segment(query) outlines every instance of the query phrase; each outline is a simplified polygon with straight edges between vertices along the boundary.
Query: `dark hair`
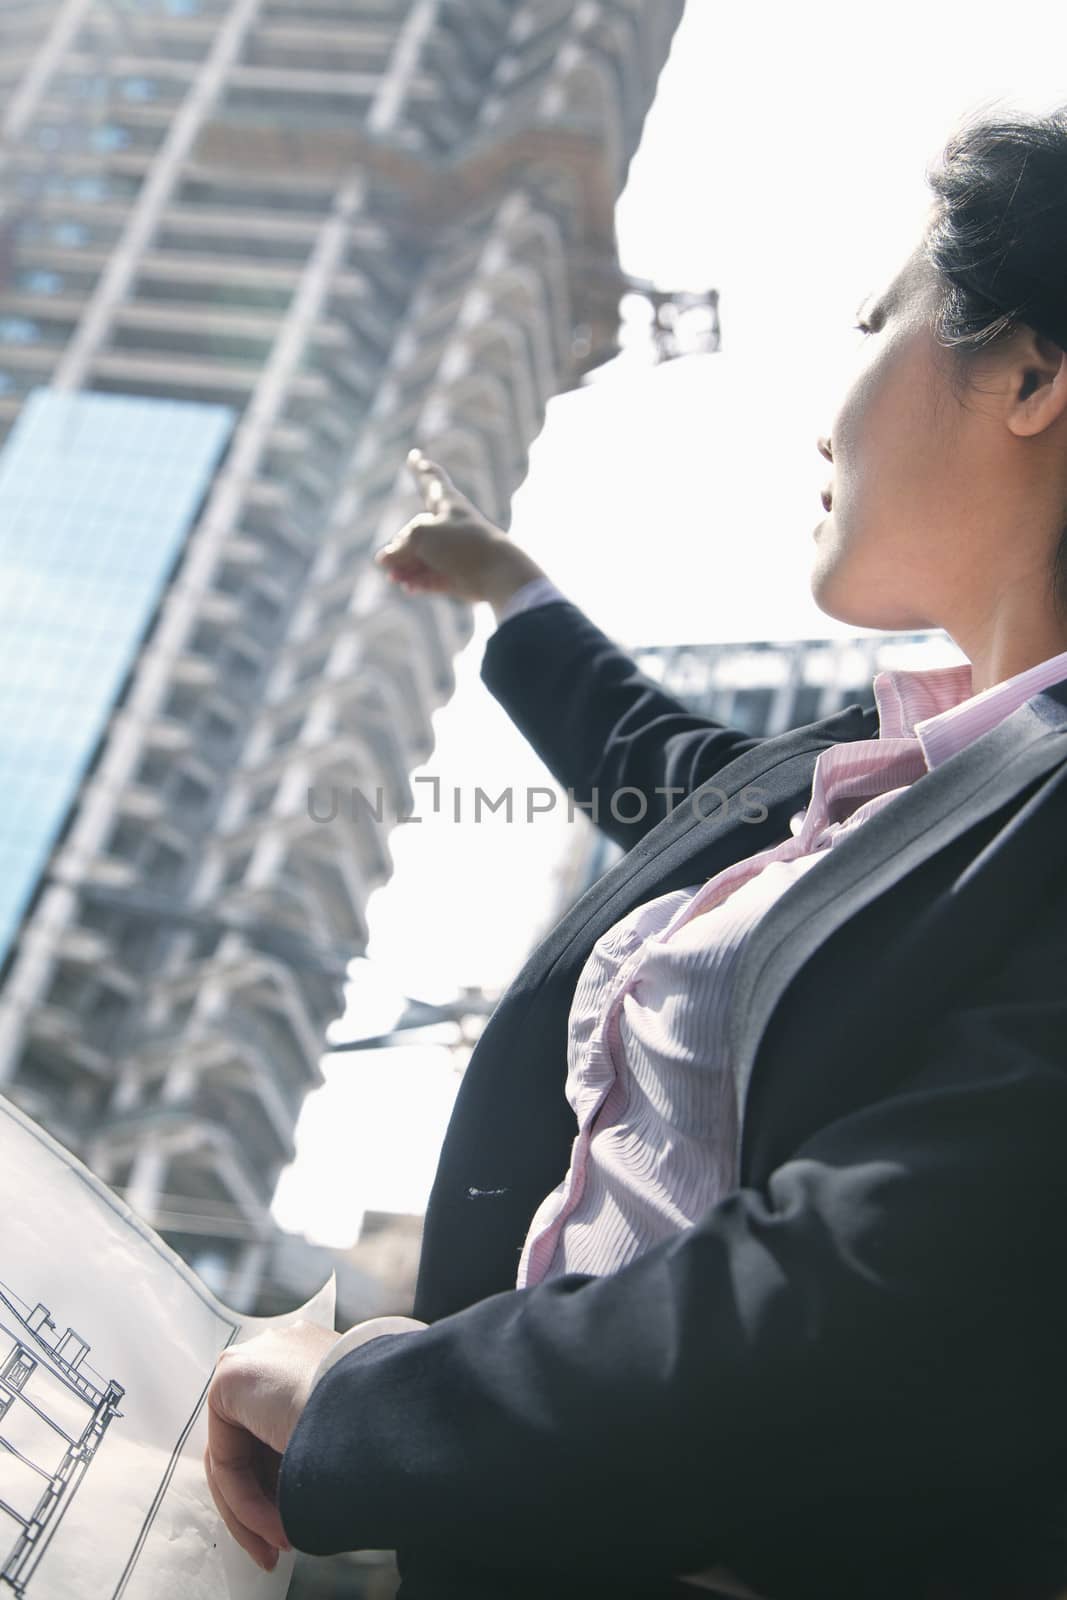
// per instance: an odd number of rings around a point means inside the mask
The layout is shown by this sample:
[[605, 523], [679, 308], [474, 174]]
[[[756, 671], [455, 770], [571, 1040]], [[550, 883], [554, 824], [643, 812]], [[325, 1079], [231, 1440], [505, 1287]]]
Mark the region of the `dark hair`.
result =
[[[1015, 112], [972, 112], [955, 127], [938, 159], [924, 173], [936, 201], [922, 242], [925, 255], [940, 277], [941, 293], [934, 320], [934, 336], [955, 358], [954, 372], [964, 381], [972, 359], [1027, 324], [1067, 350], [1067, 105], [1044, 115]], [[1067, 618], [1067, 528], [1065, 524], [1050, 571], [1051, 595], [1058, 612]]]

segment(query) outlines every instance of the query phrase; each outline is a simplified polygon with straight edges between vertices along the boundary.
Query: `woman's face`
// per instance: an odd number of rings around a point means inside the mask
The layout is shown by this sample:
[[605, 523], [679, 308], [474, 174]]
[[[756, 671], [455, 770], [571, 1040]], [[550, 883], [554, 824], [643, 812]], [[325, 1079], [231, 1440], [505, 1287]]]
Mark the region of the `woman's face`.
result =
[[975, 447], [964, 412], [949, 384], [948, 353], [934, 341], [932, 326], [938, 278], [918, 246], [888, 284], [864, 301], [861, 320], [868, 331], [852, 335], [859, 342], [852, 380], [819, 450], [832, 462], [831, 508], [815, 530], [815, 559], [811, 579], [812, 596], [825, 613], [855, 625], [889, 630], [940, 627], [940, 600], [951, 592], [953, 553], [959, 542], [959, 530], [968, 526], [968, 452]]

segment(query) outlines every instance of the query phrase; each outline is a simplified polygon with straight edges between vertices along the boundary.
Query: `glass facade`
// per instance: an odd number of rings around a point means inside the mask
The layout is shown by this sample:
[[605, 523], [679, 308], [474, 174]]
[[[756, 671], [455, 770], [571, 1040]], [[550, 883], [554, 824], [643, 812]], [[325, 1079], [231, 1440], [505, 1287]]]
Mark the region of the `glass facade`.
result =
[[59, 832], [231, 434], [236, 412], [225, 406], [106, 394], [57, 392], [39, 388], [29, 396], [0, 454], [0, 962], [5, 958]]

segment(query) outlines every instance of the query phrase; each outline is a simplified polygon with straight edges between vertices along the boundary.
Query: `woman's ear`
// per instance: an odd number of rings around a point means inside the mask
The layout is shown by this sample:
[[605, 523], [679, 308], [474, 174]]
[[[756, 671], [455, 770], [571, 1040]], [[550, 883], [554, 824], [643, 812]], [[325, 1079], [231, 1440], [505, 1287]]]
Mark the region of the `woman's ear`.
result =
[[1008, 426], [1019, 436], [1034, 436], [1055, 425], [1067, 412], [1067, 353], [1054, 341], [1024, 325], [1020, 331], [1022, 335], [1009, 363]]

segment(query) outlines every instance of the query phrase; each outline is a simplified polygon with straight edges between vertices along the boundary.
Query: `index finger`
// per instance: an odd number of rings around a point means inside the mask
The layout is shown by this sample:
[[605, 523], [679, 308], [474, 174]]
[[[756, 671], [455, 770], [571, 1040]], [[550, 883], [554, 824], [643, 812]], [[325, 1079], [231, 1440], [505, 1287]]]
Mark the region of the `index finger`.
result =
[[237, 1522], [275, 1548], [285, 1548], [289, 1544], [276, 1503], [266, 1493], [257, 1470], [257, 1461], [263, 1447], [245, 1428], [229, 1422], [213, 1409], [208, 1412], [208, 1448], [215, 1485]]
[[233, 1539], [259, 1565], [265, 1570], [272, 1571], [277, 1562], [278, 1554], [276, 1549], [240, 1523], [224, 1499], [216, 1483], [209, 1449], [204, 1450], [204, 1468], [210, 1492], [219, 1515]]
[[442, 502], [449, 494], [454, 493], [454, 488], [445, 470], [416, 448], [409, 452], [407, 460], [410, 469], [414, 474], [425, 504], [430, 511], [437, 510]]

